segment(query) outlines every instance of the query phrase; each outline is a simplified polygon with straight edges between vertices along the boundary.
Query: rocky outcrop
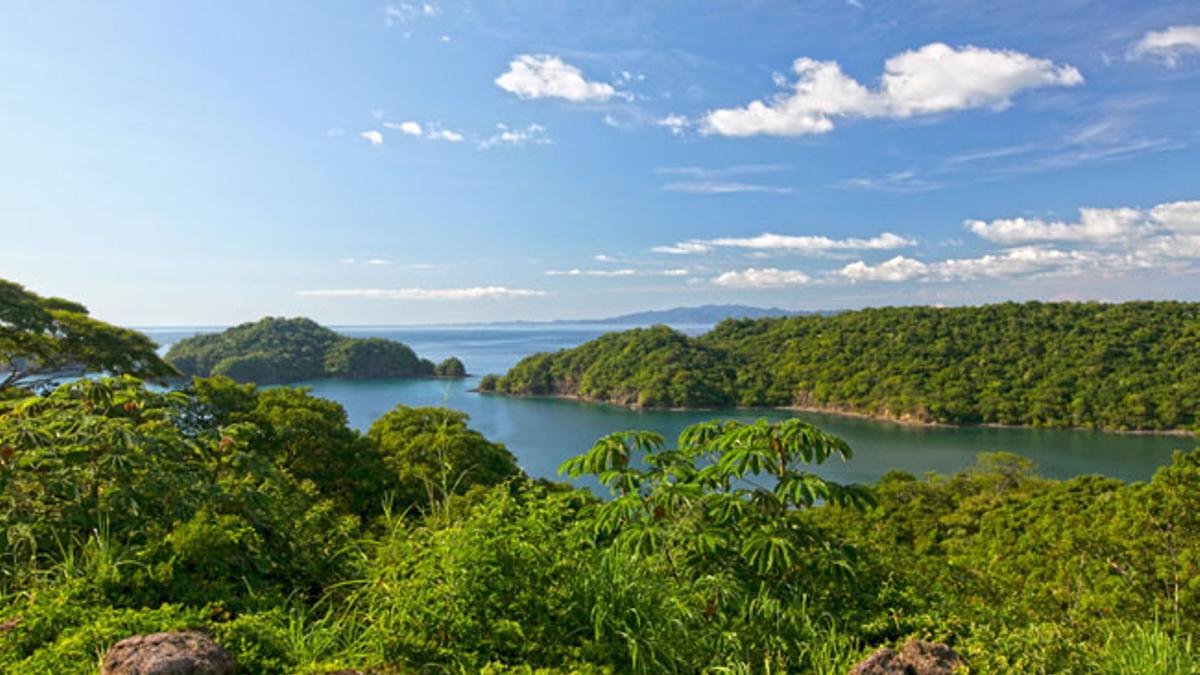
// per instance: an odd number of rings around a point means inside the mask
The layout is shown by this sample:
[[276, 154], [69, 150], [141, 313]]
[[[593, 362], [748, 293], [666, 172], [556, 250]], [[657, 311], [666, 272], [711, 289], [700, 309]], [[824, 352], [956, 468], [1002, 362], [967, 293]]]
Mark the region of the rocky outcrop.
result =
[[914, 639], [907, 642], [897, 651], [890, 648], [881, 648], [850, 670], [848, 675], [951, 675], [966, 666], [965, 662], [948, 645], [926, 642]]
[[185, 631], [154, 634], [127, 638], [112, 646], [105, 655], [100, 675], [231, 675], [238, 669], [234, 658], [206, 634], [198, 631]]

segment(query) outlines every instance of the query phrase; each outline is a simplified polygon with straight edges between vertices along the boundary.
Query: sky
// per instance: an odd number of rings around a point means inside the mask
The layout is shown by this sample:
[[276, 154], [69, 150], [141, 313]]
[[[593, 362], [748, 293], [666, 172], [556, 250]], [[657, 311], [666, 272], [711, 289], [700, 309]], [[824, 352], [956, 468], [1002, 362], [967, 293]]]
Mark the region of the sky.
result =
[[0, 3], [0, 275], [38, 292], [83, 301], [98, 318], [128, 325], [227, 325], [266, 316], [310, 316], [324, 323], [370, 325], [588, 318], [683, 305], [738, 303], [795, 309], [1040, 300], [1200, 299], [1200, 2], [884, 0], [609, 2], [438, 0], [165, 3], [10, 0]]

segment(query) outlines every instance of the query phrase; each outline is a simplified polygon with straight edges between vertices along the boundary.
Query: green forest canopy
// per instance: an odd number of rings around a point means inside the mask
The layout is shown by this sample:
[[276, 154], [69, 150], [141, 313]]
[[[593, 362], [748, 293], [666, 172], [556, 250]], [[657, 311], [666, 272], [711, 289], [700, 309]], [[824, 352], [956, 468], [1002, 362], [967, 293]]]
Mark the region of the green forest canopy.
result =
[[88, 372], [116, 374], [129, 374], [148, 379], [157, 379], [176, 374], [156, 353], [156, 345], [140, 333], [99, 321], [89, 316], [87, 309], [81, 304], [59, 298], [40, 296], [15, 283], [0, 279], [0, 399], [16, 395], [30, 388], [49, 386], [64, 377], [81, 375]]
[[660, 407], [805, 406], [926, 422], [1140, 430], [1194, 429], [1200, 418], [1200, 304], [1179, 302], [1135, 302], [1119, 304], [1026, 302], [951, 308], [915, 307], [867, 309], [833, 315], [725, 321], [696, 339], [662, 326], [609, 334], [573, 349], [528, 356], [497, 381], [487, 383], [498, 391], [522, 395], [565, 395], [615, 403]]
[[240, 382], [271, 384], [326, 378], [368, 379], [425, 376], [463, 377], [466, 373], [461, 361], [452, 357], [438, 365], [419, 357], [405, 343], [379, 338], [352, 338], [344, 336], [309, 319], [267, 317], [256, 322], [242, 324], [219, 333], [199, 335], [174, 343], [166, 355], [166, 360], [186, 376], [224, 375]]
[[800, 672], [842, 673], [873, 650], [915, 636], [950, 643], [977, 673], [1194, 673], [1200, 624], [1200, 451], [1179, 455], [1145, 484], [1088, 476], [1060, 482], [1040, 478], [1028, 462], [1012, 455], [983, 455], [977, 465], [954, 476], [887, 475], [871, 487], [834, 484], [812, 473], [822, 461], [853, 461], [847, 444], [804, 422], [704, 423], [688, 428], [675, 443], [644, 431], [611, 434], [562, 467], [571, 476], [592, 476], [613, 491], [605, 502], [585, 490], [528, 480], [507, 451], [469, 428], [461, 412], [398, 407], [363, 434], [347, 427], [342, 406], [291, 387], [263, 390], [223, 378], [197, 379], [180, 392], [153, 392], [132, 378], [77, 381], [44, 396], [0, 403], [0, 656], [0, 673], [95, 673], [97, 655], [125, 636], [167, 630], [206, 628], [249, 673], [330, 672], [343, 668], [387, 672], [591, 673]]
[[[295, 388], [262, 389], [223, 377], [195, 378], [180, 390], [161, 392], [128, 375], [77, 381], [37, 395], [28, 387], [9, 387], [0, 408], [0, 673], [95, 673], [98, 655], [127, 635], [195, 628], [208, 630], [250, 674], [330, 671], [540, 673], [843, 672], [876, 648], [915, 636], [949, 643], [977, 673], [1197, 673], [1200, 633], [1200, 450], [1180, 454], [1143, 484], [1086, 475], [1066, 481], [1045, 480], [1021, 457], [991, 453], [955, 476], [887, 474], [873, 486], [836, 484], [817, 475], [823, 461], [854, 461], [848, 444], [801, 420], [699, 423], [672, 440], [638, 431], [609, 434], [560, 469], [608, 487], [608, 500], [572, 486], [528, 479], [507, 449], [469, 428], [466, 415], [445, 409], [396, 407], [363, 434], [349, 427], [343, 406]], [[76, 333], [40, 324], [37, 296], [19, 311], [4, 306], [8, 345], [40, 334], [46, 363], [78, 362]], [[651, 329], [664, 354], [692, 348], [668, 329]], [[54, 299], [50, 311], [82, 312]], [[695, 365], [721, 353], [690, 353]]]

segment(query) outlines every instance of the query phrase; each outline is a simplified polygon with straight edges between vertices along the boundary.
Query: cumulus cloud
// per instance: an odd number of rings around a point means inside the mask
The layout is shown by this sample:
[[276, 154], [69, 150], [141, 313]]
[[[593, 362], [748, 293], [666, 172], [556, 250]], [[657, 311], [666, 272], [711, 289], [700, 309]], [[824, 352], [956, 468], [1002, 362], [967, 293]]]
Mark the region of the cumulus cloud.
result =
[[1149, 31], [1129, 49], [1128, 55], [1130, 59], [1150, 58], [1159, 60], [1170, 67], [1175, 67], [1186, 55], [1200, 53], [1200, 24], [1172, 26], [1160, 31]]
[[455, 131], [444, 129], [437, 129], [429, 132], [426, 137], [432, 140], [441, 140], [458, 143], [464, 140], [464, 135]]
[[377, 130], [368, 130], [359, 133], [359, 137], [363, 138], [372, 144], [377, 146], [383, 144], [384, 140], [382, 133]]
[[1078, 69], [1011, 50], [995, 50], [969, 46], [958, 48], [934, 42], [918, 49], [906, 51], [888, 59], [877, 87], [871, 89], [845, 74], [838, 63], [799, 57], [791, 67], [797, 78], [788, 91], [765, 100], [756, 100], [743, 107], [712, 110], [703, 118], [702, 132], [737, 137], [761, 134], [791, 136], [826, 133], [833, 129], [837, 118], [902, 118], [975, 108], [1002, 109], [1010, 105], [1014, 96], [1023, 91], [1052, 86], [1076, 86], [1084, 81]]
[[565, 62], [556, 56], [544, 54], [523, 54], [510, 61], [508, 70], [493, 80], [497, 86], [524, 99], [559, 98], [576, 103], [585, 102], [602, 102], [620, 94], [610, 83], [587, 81], [579, 68]]
[[535, 297], [548, 295], [543, 291], [524, 289], [515, 289], [502, 286], [477, 287], [442, 289], [408, 288], [386, 289], [324, 289], [299, 291], [297, 295], [310, 297], [400, 300], [460, 300]]
[[812, 278], [804, 272], [797, 270], [783, 270], [775, 268], [749, 268], [744, 270], [725, 272], [713, 278], [712, 283], [721, 286], [733, 288], [774, 288], [792, 286], [800, 286], [812, 283]]
[[950, 259], [929, 263], [899, 256], [873, 266], [861, 261], [845, 265], [838, 274], [851, 281], [868, 281], [899, 282], [913, 280], [951, 281], [965, 281], [988, 278], [1020, 276], [1067, 276], [1100, 269], [1118, 270], [1149, 266], [1136, 258], [1088, 251], [1068, 251], [1036, 246], [1025, 246], [972, 258]]
[[652, 252], [680, 255], [689, 254], [706, 253], [710, 251], [712, 247], [704, 243], [696, 242], [681, 242], [673, 245], [661, 246], [656, 246], [652, 248]]
[[896, 282], [908, 280], [924, 274], [927, 269], [927, 264], [904, 256], [897, 256], [882, 263], [872, 266], [860, 261], [845, 266], [840, 272], [844, 276], [853, 281], [885, 281]]
[[546, 134], [546, 129], [539, 124], [533, 123], [523, 128], [514, 128], [501, 123], [497, 125], [497, 132], [477, 144], [480, 149], [487, 149], [497, 146], [521, 146], [530, 144], [537, 145], [549, 144], [551, 140]]
[[403, 122], [384, 122], [383, 126], [389, 129], [396, 130], [406, 135], [433, 140], [437, 140], [453, 142], [460, 142], [465, 139], [464, 135], [458, 132], [442, 128], [440, 124], [436, 122], [427, 126], [415, 121], [405, 121]]
[[398, 130], [405, 134], [413, 136], [420, 136], [424, 133], [422, 127], [418, 122], [412, 121], [406, 121], [401, 123], [385, 122], [384, 126], [391, 129]]
[[373, 258], [366, 261], [366, 264], [371, 265], [390, 265], [391, 261], [386, 259], [378, 258]]
[[636, 270], [631, 268], [613, 269], [615, 270], [573, 268], [566, 270], [547, 270], [544, 275], [551, 276], [575, 276], [608, 277], [649, 276], [686, 276], [690, 274], [689, 270], [681, 268], [660, 270]]
[[587, 276], [604, 277], [633, 276], [638, 273], [632, 269], [600, 270], [590, 269], [586, 270], [577, 268], [566, 270], [547, 270], [544, 275], [551, 276]]
[[1180, 201], [1161, 204], [1149, 209], [1129, 208], [1081, 208], [1078, 222], [1048, 221], [1036, 218], [999, 219], [988, 222], [977, 220], [966, 220], [965, 227], [977, 235], [990, 241], [1005, 244], [1060, 241], [1083, 242], [1106, 247], [1122, 247], [1136, 251], [1168, 253], [1173, 247], [1183, 255], [1194, 249], [1193, 237], [1200, 234], [1200, 201]]
[[654, 122], [656, 125], [668, 129], [672, 135], [678, 136], [683, 134], [689, 128], [691, 124], [690, 120], [686, 117], [674, 114], [670, 114]]
[[912, 246], [916, 244], [915, 240], [888, 232], [866, 239], [860, 238], [834, 239], [824, 236], [796, 236], [765, 233], [753, 237], [741, 238], [728, 237], [704, 240], [695, 239], [668, 246], [653, 247], [653, 251], [661, 253], [680, 254], [706, 253], [720, 247], [796, 253], [816, 255], [832, 251], [857, 250], [889, 250]]

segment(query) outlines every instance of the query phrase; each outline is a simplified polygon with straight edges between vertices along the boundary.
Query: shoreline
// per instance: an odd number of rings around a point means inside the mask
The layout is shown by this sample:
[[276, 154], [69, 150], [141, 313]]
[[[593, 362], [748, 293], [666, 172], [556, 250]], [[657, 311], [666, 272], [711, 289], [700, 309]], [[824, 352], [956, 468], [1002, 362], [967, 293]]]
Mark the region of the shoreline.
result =
[[1072, 431], [1134, 436], [1195, 437], [1200, 436], [1200, 432], [1183, 429], [1155, 430], [1136, 429], [1126, 430], [1069, 426], [1055, 426], [1041, 427], [995, 423], [957, 424], [867, 413], [839, 407], [829, 407], [794, 405], [780, 406], [679, 407], [649, 407], [588, 398], [569, 394], [518, 394], [496, 391], [485, 391], [474, 389], [473, 393], [521, 398], [541, 398], [612, 406], [634, 410], [678, 412], [729, 410], [741, 411], [768, 410], [803, 412], [861, 419], [913, 428], [973, 429], [1006, 429], [1032, 431]]

